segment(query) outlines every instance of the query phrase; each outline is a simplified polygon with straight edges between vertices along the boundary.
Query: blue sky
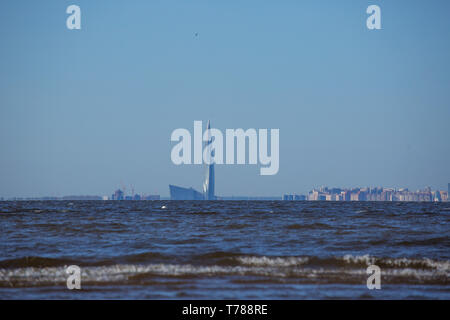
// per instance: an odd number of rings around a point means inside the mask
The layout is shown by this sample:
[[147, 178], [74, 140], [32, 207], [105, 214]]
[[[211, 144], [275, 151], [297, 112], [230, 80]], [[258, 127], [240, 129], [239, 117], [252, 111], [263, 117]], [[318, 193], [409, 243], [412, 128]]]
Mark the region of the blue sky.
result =
[[[168, 183], [201, 189], [204, 170], [201, 166], [174, 166], [170, 159], [170, 133], [177, 128], [192, 129], [194, 120], [211, 120], [212, 126], [224, 131], [228, 128], [280, 128], [280, 170], [276, 176], [260, 176], [258, 166], [218, 166], [216, 170], [216, 193], [220, 195], [280, 195], [284, 193], [305, 193], [315, 186], [375, 186], [421, 188], [428, 185], [444, 190], [450, 180], [450, 60], [450, 1], [362, 1], [81, 1], [14, 1], [0, 2], [0, 197], [82, 194], [109, 194], [122, 183], [134, 185], [136, 192], [168, 194]], [[371, 3], [381, 6], [382, 30], [371, 31], [366, 28], [366, 9]], [[82, 14], [82, 30], [66, 29], [66, 7], [72, 4], [80, 5]]]

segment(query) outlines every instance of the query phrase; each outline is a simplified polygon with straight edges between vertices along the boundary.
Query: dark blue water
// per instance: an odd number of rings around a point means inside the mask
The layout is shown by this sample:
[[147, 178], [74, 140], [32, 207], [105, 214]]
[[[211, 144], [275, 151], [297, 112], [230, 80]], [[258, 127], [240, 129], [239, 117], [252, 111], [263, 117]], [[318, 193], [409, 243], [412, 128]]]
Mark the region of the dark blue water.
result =
[[[106, 299], [112, 298], [139, 299], [312, 299], [335, 298], [360, 299], [412, 299], [417, 298], [450, 299], [450, 203], [334, 202], [228, 201], [115, 201], [36, 201], [32, 202], [0, 202], [0, 298], [63, 299], [83, 298]], [[81, 267], [81, 290], [68, 290], [66, 286], [66, 268], [69, 264]], [[366, 285], [367, 277], [366, 268], [373, 263], [381, 268], [381, 290], [369, 290]]]

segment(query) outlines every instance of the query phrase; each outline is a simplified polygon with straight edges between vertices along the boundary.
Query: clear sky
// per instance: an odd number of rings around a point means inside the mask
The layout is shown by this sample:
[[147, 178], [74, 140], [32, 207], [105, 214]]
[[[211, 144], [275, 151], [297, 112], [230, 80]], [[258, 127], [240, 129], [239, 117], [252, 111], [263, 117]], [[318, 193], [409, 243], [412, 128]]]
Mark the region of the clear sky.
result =
[[[204, 170], [201, 166], [175, 166], [170, 159], [172, 130], [179, 128], [192, 129], [194, 120], [211, 120], [212, 126], [224, 131], [228, 128], [280, 128], [280, 170], [276, 176], [259, 176], [259, 166], [216, 166], [216, 195], [280, 195], [284, 193], [305, 193], [313, 187], [324, 185], [340, 187], [373, 186], [445, 189], [450, 181], [450, 1], [379, 0], [327, 1], [99, 1], [75, 0], [33, 1], [11, 0], [0, 2], [0, 197], [87, 194], [108, 195], [122, 183], [134, 185], [136, 192], [169, 195], [168, 183], [201, 189]], [[369, 31], [366, 27], [366, 7], [372, 4], [381, 6], [382, 30]], [[80, 5], [82, 14], [81, 30], [67, 30], [65, 9], [72, 4]]]

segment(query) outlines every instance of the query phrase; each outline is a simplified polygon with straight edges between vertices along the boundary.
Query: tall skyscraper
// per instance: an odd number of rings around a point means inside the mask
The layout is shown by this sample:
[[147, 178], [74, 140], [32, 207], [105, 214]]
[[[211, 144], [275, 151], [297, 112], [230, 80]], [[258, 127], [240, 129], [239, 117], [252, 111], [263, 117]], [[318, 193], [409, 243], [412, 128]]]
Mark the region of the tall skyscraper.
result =
[[207, 153], [207, 158], [206, 169], [205, 180], [203, 184], [203, 188], [204, 196], [205, 200], [215, 200], [215, 179], [214, 164], [211, 158], [215, 156], [214, 150], [211, 151], [211, 146], [212, 140], [210, 132], [210, 122], [208, 119], [207, 128], [207, 135], [208, 139], [205, 145], [205, 150]]
[[211, 150], [212, 146], [212, 138], [210, 132], [210, 121], [208, 121], [207, 126], [207, 140], [205, 144], [205, 150], [207, 158], [205, 179], [203, 183], [203, 193], [199, 192], [192, 188], [186, 188], [173, 185], [169, 185], [170, 192], [170, 196], [171, 200], [216, 200], [215, 193], [215, 177], [214, 164], [211, 158], [215, 156], [215, 151]]

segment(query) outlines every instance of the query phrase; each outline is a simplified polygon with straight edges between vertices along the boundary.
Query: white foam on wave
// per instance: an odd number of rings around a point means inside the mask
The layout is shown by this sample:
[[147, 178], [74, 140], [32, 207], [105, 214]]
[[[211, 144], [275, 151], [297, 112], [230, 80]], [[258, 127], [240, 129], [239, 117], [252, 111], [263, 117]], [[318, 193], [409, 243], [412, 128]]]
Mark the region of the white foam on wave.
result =
[[285, 267], [302, 265], [308, 262], [310, 260], [306, 257], [273, 257], [261, 256], [263, 257], [255, 256], [247, 256], [243, 257], [238, 257], [237, 260], [244, 265], [259, 266]]
[[373, 264], [381, 264], [381, 265], [393, 268], [397, 268], [420, 267], [433, 269], [444, 272], [450, 272], [450, 261], [448, 260], [438, 261], [427, 258], [416, 259], [408, 258], [379, 258], [368, 255], [356, 256], [346, 255], [341, 259], [347, 263], [372, 265]]
[[[204, 266], [182, 265], [165, 264], [133, 265], [126, 264], [121, 265], [90, 267], [81, 267], [81, 276], [82, 282], [93, 283], [125, 282], [132, 277], [142, 275], [169, 276], [205, 276], [228, 275], [241, 275], [252, 274], [264, 276], [283, 276], [283, 274], [272, 273], [271, 270], [266, 270], [263, 268], [253, 268], [237, 266], [233, 267], [217, 266]], [[67, 281], [66, 267], [45, 267], [41, 268], [29, 267], [25, 268], [7, 269], [0, 269], [0, 286], [11, 286], [59, 284], [63, 284]]]
[[[304, 260], [300, 258], [275, 258], [275, 259], [260, 257], [259, 260], [250, 257], [245, 260], [250, 266], [205, 266], [166, 264], [135, 265], [127, 264], [121, 265], [81, 267], [81, 275], [82, 283], [93, 284], [127, 284], [139, 277], [181, 277], [185, 276], [202, 277], [229, 276], [254, 276], [268, 278], [273, 280], [280, 279], [300, 281], [305, 280], [324, 281], [330, 283], [359, 283], [367, 277], [365, 268], [346, 268], [338, 267], [314, 268], [301, 266]], [[42, 268], [27, 267], [12, 269], [0, 269], [0, 287], [25, 287], [55, 285], [65, 286], [67, 278], [66, 267], [46, 267]], [[424, 283], [429, 282], [447, 284], [449, 279], [449, 271], [440, 269], [427, 270], [408, 268], [390, 268], [382, 270], [383, 279], [388, 282], [405, 283]], [[358, 257], [364, 260], [366, 257]]]

